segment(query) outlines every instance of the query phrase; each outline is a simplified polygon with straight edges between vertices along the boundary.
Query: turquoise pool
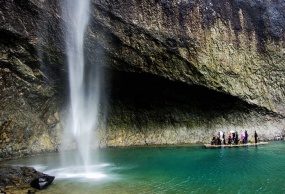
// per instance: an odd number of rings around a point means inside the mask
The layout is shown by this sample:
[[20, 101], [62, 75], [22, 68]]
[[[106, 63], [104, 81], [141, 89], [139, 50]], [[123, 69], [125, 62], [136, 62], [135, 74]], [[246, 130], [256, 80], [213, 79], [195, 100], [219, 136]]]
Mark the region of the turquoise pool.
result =
[[67, 152], [64, 157], [66, 166], [61, 165], [61, 156], [58, 154], [51, 154], [7, 162], [13, 164], [33, 166], [42, 171], [56, 177], [52, 185], [46, 190], [38, 193], [52, 193], [73, 194], [98, 193], [102, 194], [107, 193], [113, 194], [118, 193], [218, 193], [285, 193], [285, 141], [280, 141], [256, 147], [221, 148], [215, 149], [207, 149], [202, 146], [141, 147], [121, 148], [111, 148], [96, 150], [93, 154], [92, 163], [89, 167], [91, 171], [89, 175], [83, 174], [83, 168], [77, 165], [81, 161], [76, 152]]

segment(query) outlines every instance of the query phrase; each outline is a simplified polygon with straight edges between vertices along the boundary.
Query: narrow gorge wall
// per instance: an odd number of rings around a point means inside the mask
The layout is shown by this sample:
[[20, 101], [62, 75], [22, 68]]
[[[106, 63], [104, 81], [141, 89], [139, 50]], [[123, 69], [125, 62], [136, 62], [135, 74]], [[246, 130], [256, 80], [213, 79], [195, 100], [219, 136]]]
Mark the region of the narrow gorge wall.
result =
[[[90, 24], [87, 31], [85, 47], [87, 63], [91, 65], [97, 63], [104, 65], [107, 72], [105, 92], [109, 94], [106, 123], [98, 132], [100, 146], [117, 146], [208, 142], [213, 131], [248, 130], [251, 135], [257, 129], [261, 138], [268, 139], [284, 135], [285, 56], [284, 37], [285, 20], [283, 16], [285, 11], [284, 2], [270, 0], [261, 2], [257, 0], [211, 0], [207, 1], [189, 0], [149, 0], [145, 1], [133, 0], [111, 1], [92, 0]], [[67, 95], [67, 79], [63, 33], [63, 20], [58, 0], [34, 0], [18, 1], [7, 0], [0, 3], [0, 107], [0, 158], [8, 158], [42, 152], [58, 150], [61, 139], [61, 130], [66, 111]]]

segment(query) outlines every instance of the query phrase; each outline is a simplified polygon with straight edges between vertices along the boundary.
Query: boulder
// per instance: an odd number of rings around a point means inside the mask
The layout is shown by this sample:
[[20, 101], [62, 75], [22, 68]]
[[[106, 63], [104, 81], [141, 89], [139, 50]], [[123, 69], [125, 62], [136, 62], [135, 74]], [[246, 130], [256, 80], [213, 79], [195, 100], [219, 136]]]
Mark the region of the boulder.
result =
[[30, 188], [30, 186], [40, 190], [45, 188], [51, 184], [55, 177], [47, 175], [41, 172], [36, 171], [34, 168], [30, 167], [17, 166], [7, 165], [0, 165], [0, 186], [1, 190], [3, 190], [11, 188]]
[[42, 190], [47, 188], [53, 181], [55, 177], [53, 176], [43, 175], [45, 176], [41, 176], [32, 180], [30, 184], [30, 186], [39, 190]]

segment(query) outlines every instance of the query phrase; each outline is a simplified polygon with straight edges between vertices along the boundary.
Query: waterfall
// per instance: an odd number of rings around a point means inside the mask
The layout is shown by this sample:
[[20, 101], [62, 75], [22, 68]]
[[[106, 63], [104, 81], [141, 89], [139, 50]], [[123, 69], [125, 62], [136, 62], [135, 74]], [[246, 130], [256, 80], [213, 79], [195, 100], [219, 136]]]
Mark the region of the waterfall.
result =
[[68, 136], [72, 136], [76, 143], [76, 147], [80, 153], [81, 159], [86, 171], [87, 171], [90, 164], [90, 145], [93, 141], [94, 131], [97, 127], [98, 123], [98, 112], [99, 106], [101, 73], [99, 71], [98, 65], [94, 64], [90, 65], [85, 63], [84, 56], [84, 48], [85, 32], [88, 25], [89, 17], [90, 0], [63, 0], [62, 7], [63, 18], [66, 23], [66, 45], [68, 68], [69, 72], [70, 100], [69, 115], [66, 123], [64, 135]]

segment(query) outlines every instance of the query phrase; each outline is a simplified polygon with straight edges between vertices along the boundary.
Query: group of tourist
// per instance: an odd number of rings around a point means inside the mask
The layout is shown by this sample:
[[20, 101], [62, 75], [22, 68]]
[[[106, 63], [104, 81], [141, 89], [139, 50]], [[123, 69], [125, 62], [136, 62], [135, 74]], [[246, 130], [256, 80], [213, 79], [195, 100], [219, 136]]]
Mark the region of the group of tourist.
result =
[[[237, 131], [234, 131], [236, 132], [231, 131], [228, 136], [227, 142], [226, 143], [225, 132], [221, 132], [221, 131], [214, 135], [211, 141], [211, 145], [223, 145], [221, 144], [228, 145], [238, 145], [239, 143], [246, 144], [248, 143], [248, 135], [247, 130], [243, 131], [242, 132], [239, 140], [239, 136]], [[255, 130], [253, 137], [254, 135], [255, 143], [257, 143], [257, 138], [258, 136]]]

